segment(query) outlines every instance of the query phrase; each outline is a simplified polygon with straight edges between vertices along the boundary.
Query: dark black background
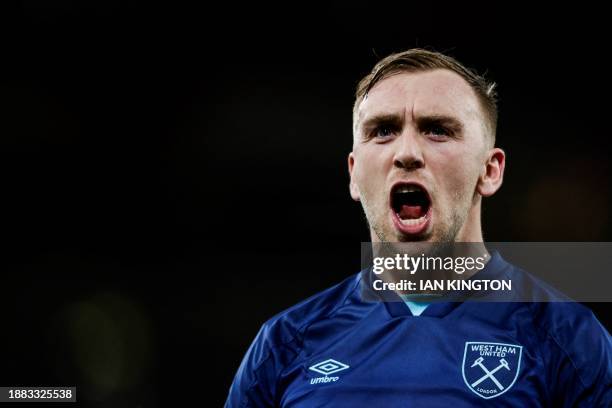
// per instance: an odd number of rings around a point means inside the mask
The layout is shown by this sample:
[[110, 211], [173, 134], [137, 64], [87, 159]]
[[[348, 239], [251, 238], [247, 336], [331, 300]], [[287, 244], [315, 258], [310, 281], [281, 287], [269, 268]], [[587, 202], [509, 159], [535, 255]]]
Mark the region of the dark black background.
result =
[[[607, 33], [609, 24], [599, 9], [537, 9], [516, 5], [503, 10], [491, 6], [339, 3], [236, 4], [154, 4], [143, 1], [20, 1], [0, 16], [2, 74], [0, 100], [3, 257], [1, 385], [77, 385], [81, 405], [105, 407], [167, 406], [194, 403], [220, 407], [242, 355], [262, 323], [273, 314], [359, 270], [360, 241], [369, 239], [360, 207], [348, 196], [346, 158], [351, 146], [351, 112], [355, 84], [381, 56], [417, 45], [449, 53], [499, 83], [500, 107], [498, 143], [509, 154], [503, 190], [484, 203], [484, 236], [491, 241], [610, 241], [610, 90]], [[595, 304], [595, 311], [609, 328], [612, 318], [605, 304]]]

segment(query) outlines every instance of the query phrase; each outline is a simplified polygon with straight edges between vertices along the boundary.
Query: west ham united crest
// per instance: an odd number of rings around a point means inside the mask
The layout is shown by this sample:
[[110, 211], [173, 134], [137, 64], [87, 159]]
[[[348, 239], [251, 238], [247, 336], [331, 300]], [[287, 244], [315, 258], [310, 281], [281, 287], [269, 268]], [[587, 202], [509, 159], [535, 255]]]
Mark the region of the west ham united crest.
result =
[[512, 344], [481, 342], [466, 342], [463, 359], [462, 372], [465, 383], [470, 390], [485, 399], [489, 399], [497, 397], [503, 394], [512, 388], [518, 376], [520, 369], [522, 353], [522, 346]]

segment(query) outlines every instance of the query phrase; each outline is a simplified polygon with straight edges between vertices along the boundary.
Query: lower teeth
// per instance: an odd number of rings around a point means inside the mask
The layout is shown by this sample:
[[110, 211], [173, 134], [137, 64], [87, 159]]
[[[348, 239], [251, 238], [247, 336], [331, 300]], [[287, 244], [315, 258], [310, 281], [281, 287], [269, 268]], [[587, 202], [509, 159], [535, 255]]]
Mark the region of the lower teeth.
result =
[[418, 225], [422, 223], [426, 220], [426, 216], [425, 215], [421, 217], [416, 219], [400, 219], [400, 222], [404, 225], [409, 226], [413, 226]]

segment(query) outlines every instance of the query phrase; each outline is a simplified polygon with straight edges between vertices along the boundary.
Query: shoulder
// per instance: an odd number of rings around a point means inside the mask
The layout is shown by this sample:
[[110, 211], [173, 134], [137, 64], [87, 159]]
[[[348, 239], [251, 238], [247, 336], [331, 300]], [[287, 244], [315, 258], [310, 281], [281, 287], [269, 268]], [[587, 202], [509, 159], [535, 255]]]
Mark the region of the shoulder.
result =
[[559, 345], [570, 345], [575, 341], [576, 337], [586, 333], [595, 334], [604, 339], [609, 340], [610, 336], [606, 329], [602, 326], [590, 308], [570, 298], [552, 286], [533, 275], [511, 264], [507, 272], [517, 284], [520, 292], [517, 296], [517, 300], [529, 308], [531, 318], [535, 326], [544, 331], [549, 335], [559, 340]]
[[540, 349], [548, 370], [547, 376], [550, 380], [551, 388], [551, 396], [556, 406], [609, 406], [612, 402], [612, 338], [590, 309], [583, 305], [573, 302], [555, 302], [549, 303], [532, 304], [531, 310], [534, 311], [534, 322], [541, 334], [542, 343]]
[[337, 284], [306, 299], [272, 317], [262, 325], [248, 353], [255, 368], [260, 366], [267, 360], [276, 360], [276, 366], [283, 366], [289, 363], [299, 352], [303, 344], [304, 334], [311, 325], [326, 319], [331, 319], [338, 313], [355, 302], [359, 297], [360, 273], [349, 277]]
[[264, 323], [244, 356], [230, 389], [226, 407], [241, 406], [245, 404], [255, 406], [275, 406], [277, 381], [279, 375], [299, 354], [303, 346], [303, 335], [310, 325], [321, 320], [331, 318], [345, 306], [353, 303], [358, 297], [360, 274], [356, 274], [274, 316]]
[[607, 330], [602, 326], [591, 309], [584, 305], [575, 301], [537, 277], [509, 263], [511, 267], [505, 271], [517, 285], [519, 292], [516, 297], [519, 302], [527, 307], [529, 311], [529, 316], [536, 328], [552, 338], [564, 349], [576, 346], [576, 342], [587, 336], [592, 340], [599, 339], [605, 345], [610, 342], [610, 336]]
[[359, 293], [360, 273], [349, 277], [337, 284], [310, 297], [279, 313], [268, 320], [263, 324], [259, 334], [273, 345], [287, 344], [293, 341], [297, 338], [311, 325], [321, 320], [331, 318], [337, 313], [354, 302]]
[[531, 303], [529, 307], [533, 317], [535, 327], [539, 328], [547, 336], [560, 348], [566, 353], [580, 349], [592, 349], [596, 347], [608, 349], [612, 346], [610, 335], [597, 318], [591, 309], [579, 303], [572, 301]]
[[568, 298], [560, 292], [531, 275], [526, 274], [522, 277], [531, 284], [525, 286], [529, 288], [532, 301], [524, 304], [528, 309], [533, 328], [539, 335], [533, 337], [539, 341], [539, 349], [547, 367], [547, 373], [551, 386], [551, 398], [556, 406], [608, 406], [612, 401], [612, 338], [607, 330], [599, 321], [591, 309], [584, 305]]
[[599, 321], [591, 309], [586, 306], [571, 299], [553, 287], [532, 274], [504, 261], [505, 265], [504, 273], [511, 278], [519, 291], [515, 299], [518, 303], [510, 309], [515, 321], [529, 324], [530, 329], [535, 335], [531, 337], [541, 354], [549, 369], [548, 376], [553, 379], [552, 383], [561, 397], [578, 405], [591, 401], [607, 401], [610, 397], [606, 391], [612, 383], [612, 338], [607, 330]]

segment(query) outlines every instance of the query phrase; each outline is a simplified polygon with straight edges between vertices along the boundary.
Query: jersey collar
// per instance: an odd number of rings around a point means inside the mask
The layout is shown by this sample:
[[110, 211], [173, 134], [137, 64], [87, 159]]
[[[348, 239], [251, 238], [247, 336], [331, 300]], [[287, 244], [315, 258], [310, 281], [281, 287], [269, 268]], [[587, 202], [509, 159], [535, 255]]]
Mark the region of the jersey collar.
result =
[[[492, 251], [491, 258], [482, 270], [472, 276], [470, 279], [490, 279], [497, 275], [509, 265], [501, 256], [498, 251]], [[450, 301], [446, 302], [432, 302], [417, 318], [429, 317], [441, 318], [447, 315], [463, 302], [458, 301]], [[403, 316], [413, 317], [412, 313], [401, 298], [397, 295], [397, 301], [393, 301], [383, 302], [389, 314], [393, 317], [399, 317]]]

